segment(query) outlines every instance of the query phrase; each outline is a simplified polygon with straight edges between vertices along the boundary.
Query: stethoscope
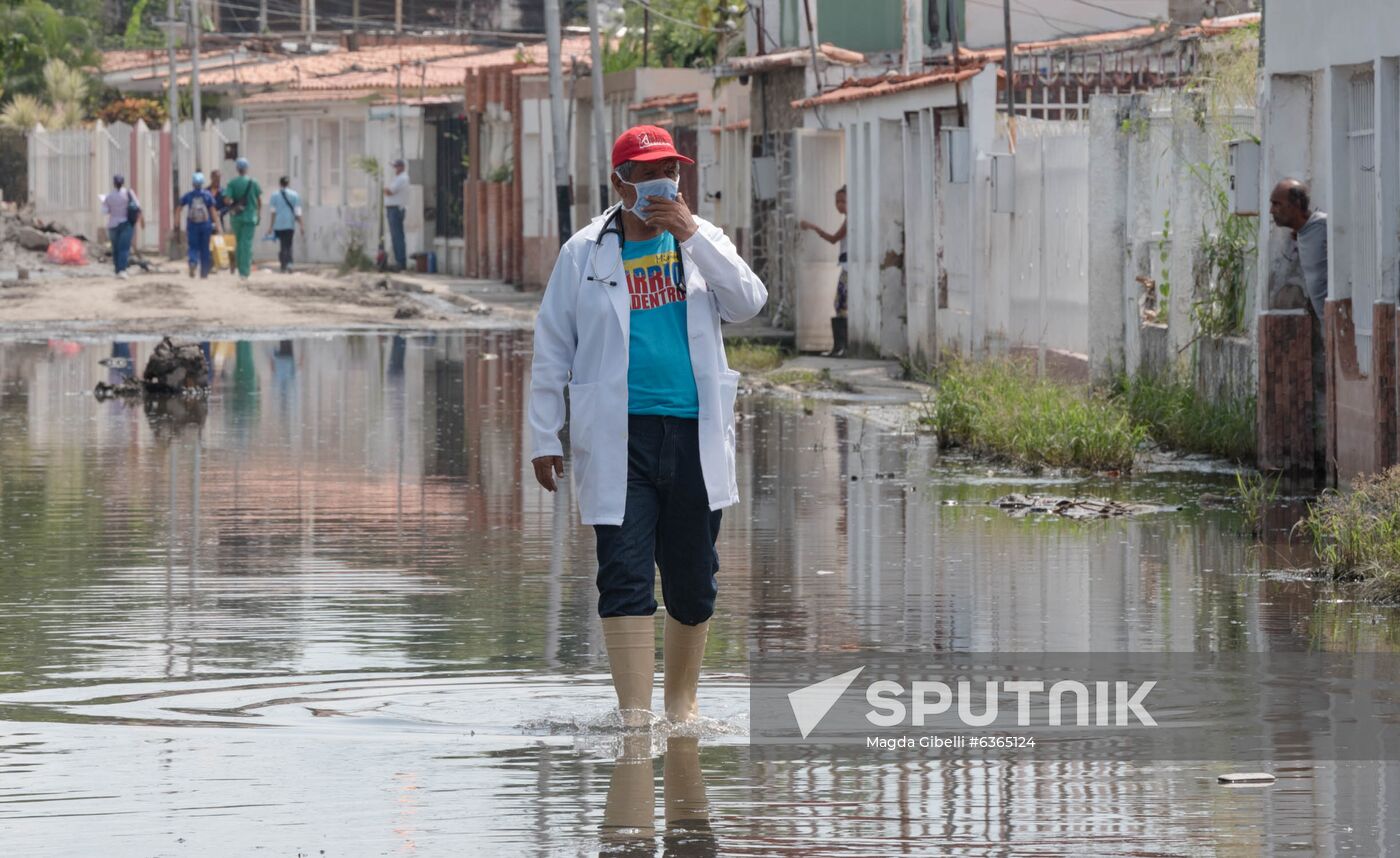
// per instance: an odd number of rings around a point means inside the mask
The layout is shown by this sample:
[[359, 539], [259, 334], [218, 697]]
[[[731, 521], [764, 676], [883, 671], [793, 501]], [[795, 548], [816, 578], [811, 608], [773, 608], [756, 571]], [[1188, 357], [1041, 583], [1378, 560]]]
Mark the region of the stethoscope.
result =
[[[590, 274], [585, 281], [601, 283], [613, 288], [619, 285], [615, 277], [620, 268], [625, 242], [622, 218], [623, 207], [619, 204], [610, 211], [604, 222], [604, 226], [597, 239], [589, 260]], [[596, 254], [609, 234], [615, 235], [618, 246], [618, 262], [606, 276], [599, 277], [596, 268]], [[682, 295], [686, 295], [686, 278], [684, 266], [684, 255], [677, 247], [677, 259], [679, 280], [675, 285]]]

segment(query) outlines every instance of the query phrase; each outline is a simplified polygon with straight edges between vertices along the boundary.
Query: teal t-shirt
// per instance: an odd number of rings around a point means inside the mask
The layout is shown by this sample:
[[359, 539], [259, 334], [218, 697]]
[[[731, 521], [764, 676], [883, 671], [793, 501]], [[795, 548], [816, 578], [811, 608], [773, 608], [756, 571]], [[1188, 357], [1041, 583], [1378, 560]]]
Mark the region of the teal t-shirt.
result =
[[630, 299], [629, 393], [628, 410], [630, 414], [698, 418], [698, 397], [690, 356], [685, 295], [678, 287], [680, 263], [675, 239], [669, 232], [645, 241], [629, 241], [624, 244], [623, 262]]

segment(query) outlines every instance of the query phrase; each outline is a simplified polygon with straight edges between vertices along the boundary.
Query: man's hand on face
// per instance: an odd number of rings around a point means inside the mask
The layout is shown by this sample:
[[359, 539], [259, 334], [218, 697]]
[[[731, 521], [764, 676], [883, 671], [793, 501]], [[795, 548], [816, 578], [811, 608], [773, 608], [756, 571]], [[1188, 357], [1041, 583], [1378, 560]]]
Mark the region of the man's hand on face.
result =
[[532, 460], [533, 467], [537, 481], [546, 490], [552, 492], [557, 491], [556, 476], [563, 476], [563, 458], [559, 456], [544, 456]]
[[697, 230], [694, 218], [682, 194], [678, 194], [674, 201], [658, 196], [649, 196], [646, 221], [649, 226], [661, 228], [669, 232], [680, 242], [688, 240]]

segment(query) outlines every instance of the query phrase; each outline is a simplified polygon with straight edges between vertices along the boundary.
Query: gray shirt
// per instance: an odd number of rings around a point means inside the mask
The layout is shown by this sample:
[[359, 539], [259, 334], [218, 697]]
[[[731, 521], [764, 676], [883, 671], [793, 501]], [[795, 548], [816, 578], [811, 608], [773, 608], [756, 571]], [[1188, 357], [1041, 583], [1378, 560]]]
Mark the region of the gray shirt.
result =
[[1318, 319], [1323, 319], [1324, 304], [1328, 293], [1328, 234], [1326, 213], [1316, 210], [1296, 233], [1297, 248], [1304, 279], [1306, 292]]

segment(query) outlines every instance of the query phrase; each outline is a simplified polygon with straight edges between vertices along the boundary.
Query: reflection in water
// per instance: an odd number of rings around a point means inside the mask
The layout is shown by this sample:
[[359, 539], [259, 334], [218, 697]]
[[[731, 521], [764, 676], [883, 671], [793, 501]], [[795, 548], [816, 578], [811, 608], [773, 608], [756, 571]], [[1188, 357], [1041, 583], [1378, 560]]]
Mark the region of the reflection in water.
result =
[[155, 343], [3, 345], [0, 361], [0, 819], [18, 854], [41, 854], [60, 839], [71, 854], [286, 854], [353, 843], [364, 854], [666, 851], [670, 854], [1005, 854], [1008, 847], [1037, 854], [1375, 853], [1398, 848], [1396, 765], [1335, 763], [1280, 766], [1274, 788], [1229, 791], [1215, 785], [1216, 764], [1049, 763], [963, 760], [775, 761], [752, 754], [744, 743], [747, 660], [765, 653], [875, 646], [907, 651], [1393, 650], [1395, 614], [1340, 601], [1299, 577], [1263, 574], [1297, 556], [1282, 521], [1262, 550], [1245, 543], [1233, 513], [1199, 509], [1194, 498], [1224, 484], [1202, 475], [1056, 485], [1052, 490], [1185, 503], [1185, 513], [1086, 523], [1007, 518], [984, 501], [1046, 484], [941, 459], [928, 440], [895, 436], [835, 411], [749, 397], [741, 402], [739, 478], [745, 501], [721, 532], [721, 604], [712, 625], [700, 706], [726, 729], [655, 746], [599, 728], [612, 700], [596, 617], [592, 529], [579, 527], [567, 479], [556, 496], [534, 487], [522, 440], [530, 342], [521, 333], [485, 331], [446, 336], [387, 335], [210, 343], [214, 384], [200, 419], [185, 422], [87, 395], [110, 372], [98, 359], [119, 355], [140, 367]]

